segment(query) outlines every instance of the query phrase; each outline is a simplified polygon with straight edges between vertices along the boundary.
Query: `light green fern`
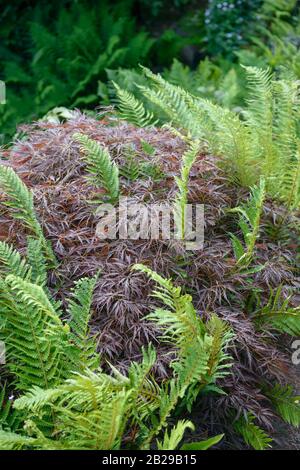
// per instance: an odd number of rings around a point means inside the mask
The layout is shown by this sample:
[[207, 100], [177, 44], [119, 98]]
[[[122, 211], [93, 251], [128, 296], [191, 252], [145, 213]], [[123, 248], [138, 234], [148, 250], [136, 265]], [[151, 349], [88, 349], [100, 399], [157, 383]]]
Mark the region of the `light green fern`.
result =
[[282, 286], [279, 286], [275, 291], [271, 291], [267, 304], [256, 311], [254, 317], [257, 324], [261, 327], [267, 326], [274, 329], [292, 336], [300, 336], [300, 306], [293, 307], [289, 306], [290, 301], [290, 297], [283, 298], [282, 293]]
[[90, 278], [83, 278], [76, 282], [70, 299], [68, 305], [68, 312], [70, 316], [70, 321], [69, 325], [71, 331], [70, 335], [71, 339], [75, 344], [74, 353], [72, 360], [75, 364], [76, 370], [83, 370], [87, 368], [94, 370], [99, 366], [99, 358], [96, 349], [96, 343], [90, 333], [89, 326], [89, 322], [91, 314], [91, 310], [93, 294], [98, 276]]
[[33, 196], [31, 192], [22, 181], [12, 168], [0, 164], [0, 187], [6, 196], [6, 199], [1, 202], [11, 209], [11, 215], [15, 218], [21, 220], [37, 239], [41, 241], [45, 254], [53, 267], [57, 264], [57, 263], [49, 242], [45, 238], [40, 224], [35, 213], [33, 201]]
[[231, 234], [231, 238], [234, 252], [237, 263], [237, 265], [244, 267], [248, 266], [253, 257], [256, 242], [259, 235], [260, 221], [263, 208], [263, 204], [265, 199], [265, 183], [262, 179], [259, 186], [256, 186], [251, 189], [251, 194], [246, 204], [242, 205], [230, 210], [230, 212], [239, 214], [239, 226], [242, 232], [246, 248], [245, 250], [239, 239], [233, 234]]
[[114, 203], [118, 200], [119, 194], [119, 171], [117, 165], [113, 162], [107, 149], [103, 147], [97, 142], [83, 134], [77, 133], [73, 135], [73, 139], [80, 144], [84, 159], [87, 165], [87, 170], [90, 174], [89, 180], [96, 186], [103, 187], [106, 191], [109, 202]]
[[183, 155], [180, 173], [180, 178], [175, 176], [175, 180], [178, 188], [178, 193], [175, 198], [174, 205], [174, 219], [176, 230], [176, 237], [182, 240], [186, 238], [187, 231], [188, 229], [187, 225], [186, 214], [188, 198], [188, 189], [189, 175], [192, 167], [196, 159], [199, 152], [200, 147], [200, 143], [196, 140], [191, 143], [186, 151]]
[[114, 82], [113, 83], [116, 90], [117, 98], [117, 104], [119, 111], [119, 116], [123, 119], [133, 124], [138, 127], [144, 127], [157, 124], [157, 120], [155, 121], [152, 113], [148, 111], [144, 108], [143, 103], [137, 100], [133, 94], [121, 88]]

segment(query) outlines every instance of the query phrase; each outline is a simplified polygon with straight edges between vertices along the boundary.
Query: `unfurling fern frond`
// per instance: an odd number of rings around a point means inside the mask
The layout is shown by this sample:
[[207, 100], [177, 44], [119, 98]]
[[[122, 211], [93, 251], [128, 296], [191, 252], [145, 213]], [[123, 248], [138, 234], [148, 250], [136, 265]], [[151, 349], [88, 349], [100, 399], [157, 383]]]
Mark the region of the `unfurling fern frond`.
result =
[[180, 240], [184, 240], [188, 234], [189, 227], [187, 227], [187, 219], [186, 215], [188, 198], [188, 187], [189, 175], [192, 167], [196, 159], [199, 152], [200, 146], [200, 141], [193, 141], [187, 150], [183, 155], [182, 159], [182, 163], [180, 173], [180, 178], [175, 176], [175, 180], [178, 188], [178, 192], [175, 198], [173, 211], [174, 213], [174, 219], [176, 230], [176, 237], [180, 239]]
[[44, 238], [43, 231], [35, 213], [33, 201], [33, 196], [31, 192], [22, 181], [12, 168], [0, 164], [0, 191], [1, 189], [8, 198], [0, 202], [12, 209], [11, 215], [15, 218], [21, 220], [37, 239], [41, 240], [45, 254], [52, 265], [56, 265], [57, 263], [49, 242]]
[[264, 450], [270, 447], [272, 440], [265, 432], [265, 431], [254, 423], [255, 417], [248, 413], [246, 417], [242, 416], [234, 423], [234, 428], [237, 433], [241, 434], [246, 444], [252, 447], [256, 450]]
[[89, 180], [96, 186], [103, 187], [106, 191], [108, 196], [109, 202], [114, 203], [116, 202], [119, 196], [119, 171], [117, 165], [113, 162], [107, 149], [103, 147], [97, 142], [83, 134], [75, 133], [73, 137], [75, 141], [79, 143], [84, 156], [84, 159], [87, 165], [87, 170], [90, 174]]
[[259, 326], [267, 325], [268, 327], [293, 336], [300, 336], [300, 306], [292, 307], [289, 306], [290, 298], [288, 297], [282, 300], [282, 287], [280, 286], [273, 292], [272, 290], [266, 305], [259, 309], [255, 314], [255, 320]]
[[114, 82], [113, 82], [117, 95], [117, 104], [119, 111], [119, 116], [123, 119], [133, 124], [138, 127], [144, 127], [152, 125], [156, 125], [158, 121], [155, 122], [153, 114], [145, 109], [143, 103], [137, 100], [133, 94], [121, 88]]
[[97, 280], [98, 275], [92, 278], [83, 278], [76, 282], [73, 290], [71, 299], [69, 299], [68, 310], [71, 319], [69, 325], [71, 330], [70, 337], [77, 347], [74, 350], [74, 356], [72, 360], [74, 364], [75, 370], [83, 370], [87, 368], [92, 370], [97, 368], [99, 365], [99, 360], [94, 339], [90, 335], [89, 326], [89, 322], [91, 315], [91, 310], [93, 293]]
[[286, 385], [288, 386], [283, 386], [276, 384], [274, 388], [267, 391], [267, 395], [271, 400], [276, 410], [285, 422], [297, 427], [300, 426], [300, 396], [294, 395], [292, 386]]
[[256, 186], [251, 189], [251, 194], [246, 204], [242, 205], [230, 210], [230, 212], [239, 214], [239, 226], [243, 235], [246, 248], [245, 251], [240, 241], [235, 235], [231, 234], [232, 243], [237, 262], [237, 264], [244, 267], [249, 265], [253, 257], [256, 241], [259, 235], [260, 221], [265, 195], [265, 181], [262, 179], [259, 186]]

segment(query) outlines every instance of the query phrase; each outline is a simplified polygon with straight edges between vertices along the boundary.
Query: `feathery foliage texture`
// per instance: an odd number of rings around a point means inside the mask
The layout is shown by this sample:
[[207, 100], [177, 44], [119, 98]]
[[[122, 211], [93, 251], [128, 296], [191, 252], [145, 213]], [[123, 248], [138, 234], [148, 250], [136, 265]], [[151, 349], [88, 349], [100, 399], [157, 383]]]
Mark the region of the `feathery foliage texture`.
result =
[[265, 181], [261, 179], [259, 187], [253, 187], [251, 191], [251, 195], [246, 204], [237, 207], [231, 210], [231, 212], [239, 214], [239, 221], [238, 223], [243, 235], [246, 248], [245, 250], [239, 239], [235, 235], [231, 234], [232, 243], [235, 256], [238, 265], [246, 266], [251, 262], [253, 255], [256, 241], [259, 235], [260, 221], [262, 211], [265, 197]]
[[0, 165], [0, 188], [8, 198], [3, 203], [12, 210], [13, 216], [17, 219], [21, 220], [32, 233], [42, 244], [49, 261], [55, 264], [55, 259], [49, 243], [45, 238], [40, 224], [35, 213], [33, 201], [33, 196], [26, 186], [14, 171], [12, 168], [2, 165]]
[[291, 386], [287, 386], [283, 387], [278, 384], [276, 384], [274, 388], [268, 392], [268, 395], [272, 401], [278, 414], [282, 417], [284, 421], [294, 426], [299, 427], [300, 423], [300, 397], [295, 395]]
[[[1, 395], [0, 424], [0, 447], [8, 449], [171, 449], [201, 450], [213, 445], [242, 448], [247, 444], [255, 448], [268, 447], [278, 419], [282, 426], [298, 425], [298, 400], [291, 362], [285, 351], [286, 332], [293, 338], [299, 335], [299, 312], [297, 296], [297, 211], [289, 212], [280, 200], [270, 197], [271, 176], [260, 177], [250, 190], [234, 184], [223, 171], [224, 157], [211, 154], [208, 144], [216, 132], [212, 124], [210, 134], [201, 137], [192, 126], [201, 116], [195, 107], [195, 117], [188, 132], [174, 121], [164, 128], [134, 126], [114, 117], [109, 110], [101, 121], [77, 112], [63, 122], [39, 122], [25, 128], [26, 135], [3, 153], [0, 167], [15, 169], [2, 172], [0, 204], [0, 339], [6, 346], [6, 364], [1, 365], [0, 382], [6, 389]], [[181, 209], [188, 203], [205, 205], [205, 242], [202, 250], [185, 250], [179, 240], [151, 239], [101, 239], [97, 237], [98, 214], [90, 202], [105, 191], [108, 199], [114, 186], [134, 204], [159, 207], [167, 201], [172, 211], [176, 197]], [[59, 263], [54, 267], [49, 263], [43, 233], [47, 235]], [[193, 442], [191, 422], [205, 441]], [[187, 92], [181, 96], [187, 110], [194, 103]], [[74, 134], [79, 135], [93, 152], [81, 150], [82, 142], [75, 141]], [[272, 233], [285, 218], [285, 235]], [[87, 172], [93, 177], [92, 184], [86, 184]], [[241, 129], [246, 120], [237, 115]], [[194, 419], [195, 409], [204, 419]]]
[[89, 179], [95, 186], [102, 187], [106, 190], [110, 202], [115, 203], [119, 196], [119, 171], [117, 165], [113, 162], [107, 149], [103, 148], [100, 144], [82, 134], [74, 134], [74, 139], [80, 144], [82, 153], [83, 152], [88, 171], [91, 175]]
[[177, 233], [175, 234], [179, 239], [184, 240], [187, 234], [188, 227], [187, 226], [187, 220], [186, 216], [188, 197], [188, 187], [189, 175], [192, 167], [197, 157], [199, 150], [199, 141], [191, 142], [189, 149], [183, 154], [182, 160], [182, 164], [180, 174], [180, 178], [175, 176], [175, 180], [178, 188], [178, 193], [175, 198], [174, 205], [174, 219]]
[[242, 435], [245, 441], [248, 445], [252, 447], [256, 450], [264, 450], [269, 447], [272, 440], [261, 428], [254, 423], [255, 417], [249, 414], [245, 417], [241, 417], [238, 421], [235, 422], [235, 427], [236, 431]]
[[[154, 272], [140, 266], [135, 266], [151, 275], [161, 285], [161, 292], [154, 292], [175, 311], [169, 315], [157, 312], [149, 318], [166, 327], [166, 337], [179, 347], [179, 355], [173, 366], [174, 377], [161, 387], [149, 374], [157, 357], [152, 346], [143, 351], [143, 359], [140, 364], [132, 363], [126, 377], [112, 366], [113, 375], [109, 375], [97, 368], [95, 345], [92, 338], [88, 339], [88, 323], [91, 310], [92, 295], [97, 278], [83, 279], [77, 282], [70, 301], [68, 311], [71, 315], [70, 323], [63, 325], [58, 314], [41, 287], [10, 274], [5, 281], [16, 296], [15, 303], [27, 302], [27, 314], [21, 316], [23, 309], [16, 307], [14, 311], [14, 339], [10, 329], [8, 339], [9, 367], [18, 380], [18, 388], [26, 393], [14, 402], [14, 407], [17, 411], [29, 413], [30, 419], [26, 421], [24, 432], [17, 433], [4, 429], [0, 430], [0, 446], [4, 449], [34, 448], [41, 449], [120, 449], [126, 425], [138, 425], [140, 430], [136, 437], [136, 446], [148, 449], [152, 441], [168, 424], [168, 420], [179, 400], [184, 398], [186, 392], [198, 382], [208, 383], [216, 379], [228, 358], [223, 350], [231, 337], [223, 328], [224, 337], [205, 335], [206, 327], [196, 316], [189, 296], [181, 296], [180, 290]], [[182, 439], [185, 428], [193, 426], [190, 422], [179, 422], [169, 435], [165, 433], [163, 443], [158, 442], [158, 448], [176, 448]], [[12, 321], [9, 303], [1, 299], [1, 304], [8, 309], [4, 334]], [[216, 443], [221, 437], [200, 443], [204, 449]], [[41, 416], [51, 422], [44, 431], [39, 421]], [[216, 320], [212, 319], [207, 331], [213, 335], [218, 328], [213, 325]], [[13, 366], [12, 360], [19, 362], [20, 368]], [[27, 331], [27, 340], [22, 334]], [[43, 336], [41, 329], [47, 332]]]
[[148, 111], [146, 111], [142, 103], [135, 98], [133, 94], [127, 91], [120, 88], [117, 84], [113, 82], [113, 84], [116, 90], [117, 98], [117, 103], [121, 118], [139, 127], [143, 127], [151, 125], [155, 125], [157, 122], [154, 121], [152, 113]]
[[285, 78], [275, 79], [270, 70], [247, 66], [245, 70], [249, 90], [246, 108], [241, 115], [205, 99], [197, 97], [180, 87], [167, 82], [160, 75], [156, 75], [147, 69], [143, 68], [144, 74], [153, 86], [139, 86], [139, 90], [148, 101], [157, 109], [162, 110], [170, 123], [186, 134], [189, 139], [193, 137], [199, 139], [213, 152], [221, 156], [229, 175], [241, 184], [246, 186], [250, 186], [259, 181], [260, 175], [265, 179], [267, 192], [273, 196], [283, 200], [289, 209], [293, 209], [299, 206], [299, 135], [297, 125], [299, 117], [299, 83], [295, 80]]
[[271, 293], [267, 303], [255, 313], [255, 318], [259, 325], [263, 326], [267, 325], [277, 330], [293, 336], [300, 336], [300, 306], [293, 307], [289, 305], [290, 301], [290, 297], [283, 298], [282, 293], [282, 286], [279, 286], [275, 292], [271, 291]]

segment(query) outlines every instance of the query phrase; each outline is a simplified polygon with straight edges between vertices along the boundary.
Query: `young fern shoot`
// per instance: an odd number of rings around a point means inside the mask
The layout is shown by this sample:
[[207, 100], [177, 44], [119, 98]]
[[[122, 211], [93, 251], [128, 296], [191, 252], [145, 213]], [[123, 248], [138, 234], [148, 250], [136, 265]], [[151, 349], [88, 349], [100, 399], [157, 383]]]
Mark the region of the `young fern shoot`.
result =
[[253, 257], [256, 241], [259, 235], [260, 219], [263, 207], [265, 196], [265, 181], [261, 179], [259, 186], [254, 186], [251, 191], [251, 195], [246, 204], [242, 205], [230, 210], [230, 212], [239, 214], [239, 226], [243, 234], [246, 250], [243, 246], [239, 239], [234, 234], [230, 234], [237, 265], [242, 268], [247, 267], [251, 262]]
[[181, 240], [185, 240], [188, 234], [187, 219], [188, 185], [190, 172], [199, 152], [200, 144], [201, 143], [197, 140], [191, 142], [187, 151], [183, 154], [180, 175], [180, 177], [174, 177], [178, 188], [178, 192], [175, 198], [173, 209], [174, 216], [174, 220], [176, 232], [176, 237]]
[[80, 144], [84, 160], [87, 165], [87, 170], [90, 174], [89, 179], [91, 183], [98, 187], [103, 187], [107, 193], [108, 202], [113, 204], [117, 202], [119, 195], [119, 170], [116, 164], [112, 160], [108, 150], [95, 141], [83, 134], [75, 133], [73, 136], [74, 140]]

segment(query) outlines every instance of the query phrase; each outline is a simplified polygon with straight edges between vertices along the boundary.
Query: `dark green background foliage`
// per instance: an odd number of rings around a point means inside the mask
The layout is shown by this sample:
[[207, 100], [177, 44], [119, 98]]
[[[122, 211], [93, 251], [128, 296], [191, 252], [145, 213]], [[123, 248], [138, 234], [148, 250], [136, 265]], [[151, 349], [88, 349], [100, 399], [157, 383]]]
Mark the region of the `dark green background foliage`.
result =
[[225, 1], [217, 0], [209, 0], [208, 7], [205, 12], [205, 28], [206, 34], [204, 40], [208, 53], [215, 55], [221, 54], [227, 57], [232, 57], [235, 51], [242, 46], [247, 44], [250, 32], [253, 27], [252, 23], [259, 8], [262, 4], [262, 0], [236, 0], [229, 0]]
[[165, 0], [120, 0], [113, 2], [105, 0], [63, 0], [31, 2], [20, 0], [9, 3], [4, 0], [0, 1], [0, 79], [6, 82], [7, 103], [0, 107], [0, 128], [5, 140], [10, 140], [19, 124], [43, 117], [50, 109], [62, 106], [70, 108], [93, 109], [114, 99], [114, 92], [110, 84], [111, 78], [130, 91], [135, 83], [143, 82], [138, 66], [145, 65], [157, 72], [163, 72], [165, 78], [201, 96], [207, 97], [229, 107], [242, 105], [244, 77], [239, 64], [278, 68], [289, 65], [289, 71], [300, 77], [298, 2], [294, 0], [231, 0], [225, 1]]

